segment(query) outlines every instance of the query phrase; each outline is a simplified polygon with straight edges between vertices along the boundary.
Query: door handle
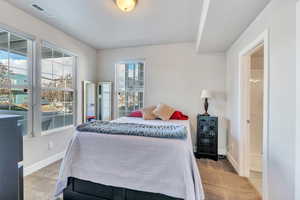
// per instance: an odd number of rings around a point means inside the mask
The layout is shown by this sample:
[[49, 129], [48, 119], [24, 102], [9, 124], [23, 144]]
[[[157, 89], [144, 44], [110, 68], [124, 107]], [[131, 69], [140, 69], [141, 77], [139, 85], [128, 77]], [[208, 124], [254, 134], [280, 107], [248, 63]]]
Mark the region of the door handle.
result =
[[245, 121], [249, 124], [252, 122], [249, 120]]

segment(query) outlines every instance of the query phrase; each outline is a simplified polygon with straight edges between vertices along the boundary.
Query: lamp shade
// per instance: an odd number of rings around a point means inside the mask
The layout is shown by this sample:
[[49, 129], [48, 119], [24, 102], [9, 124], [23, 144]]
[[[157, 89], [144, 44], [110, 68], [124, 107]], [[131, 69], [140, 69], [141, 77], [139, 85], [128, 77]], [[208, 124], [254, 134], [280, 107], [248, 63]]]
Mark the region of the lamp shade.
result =
[[208, 99], [212, 98], [212, 96], [210, 92], [211, 91], [206, 90], [202, 90], [201, 97], [203, 99], [208, 98]]

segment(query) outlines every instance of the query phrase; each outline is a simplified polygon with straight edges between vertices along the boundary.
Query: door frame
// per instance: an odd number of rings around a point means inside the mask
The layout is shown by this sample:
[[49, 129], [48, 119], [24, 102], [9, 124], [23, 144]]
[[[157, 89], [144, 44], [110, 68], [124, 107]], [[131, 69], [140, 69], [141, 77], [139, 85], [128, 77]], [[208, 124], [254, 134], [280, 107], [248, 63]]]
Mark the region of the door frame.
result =
[[118, 71], [118, 65], [121, 64], [125, 64], [136, 63], [140, 62], [144, 64], [144, 73], [143, 80], [144, 78], [143, 93], [143, 105], [145, 105], [145, 98], [146, 94], [145, 90], [146, 80], [146, 59], [129, 59], [127, 60], [123, 60], [116, 63], [115, 64], [115, 80], [113, 96], [113, 114], [113, 118], [115, 119], [119, 117], [118, 106]]
[[263, 178], [262, 182], [263, 192], [263, 200], [268, 200], [268, 169], [269, 155], [268, 151], [269, 143], [269, 83], [269, 30], [267, 29], [261, 34], [253, 41], [246, 46], [239, 54], [239, 134], [240, 138], [239, 149], [239, 175], [249, 177], [249, 156], [250, 144], [249, 137], [250, 139], [249, 125], [248, 121], [250, 116], [249, 103], [249, 81], [250, 74], [249, 55], [257, 47], [262, 44], [264, 45], [264, 80], [263, 115], [263, 149], [262, 147], [263, 153], [262, 159], [263, 171]]

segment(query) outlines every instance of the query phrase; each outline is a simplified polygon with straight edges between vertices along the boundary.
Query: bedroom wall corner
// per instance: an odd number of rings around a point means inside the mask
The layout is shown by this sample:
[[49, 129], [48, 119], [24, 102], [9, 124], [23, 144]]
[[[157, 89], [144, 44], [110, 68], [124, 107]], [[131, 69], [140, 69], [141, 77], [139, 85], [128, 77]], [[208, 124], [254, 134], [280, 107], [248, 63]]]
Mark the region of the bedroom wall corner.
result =
[[227, 127], [227, 120], [225, 116], [226, 96], [225, 86], [226, 60], [225, 54], [198, 54], [195, 52], [194, 43], [180, 43], [176, 44], [158, 45], [103, 50], [98, 50], [98, 79], [101, 81], [111, 81], [115, 82], [115, 63], [126, 60], [130, 60], [145, 59], [145, 106], [149, 105], [153, 105], [161, 103], [166, 103], [182, 111], [191, 117], [194, 146], [195, 146], [196, 128], [196, 114], [204, 112], [203, 103], [200, 97], [202, 89], [208, 89], [213, 92], [214, 97], [210, 102], [209, 113], [219, 117], [219, 124], [220, 144], [219, 151], [223, 153], [227, 153], [226, 133]]

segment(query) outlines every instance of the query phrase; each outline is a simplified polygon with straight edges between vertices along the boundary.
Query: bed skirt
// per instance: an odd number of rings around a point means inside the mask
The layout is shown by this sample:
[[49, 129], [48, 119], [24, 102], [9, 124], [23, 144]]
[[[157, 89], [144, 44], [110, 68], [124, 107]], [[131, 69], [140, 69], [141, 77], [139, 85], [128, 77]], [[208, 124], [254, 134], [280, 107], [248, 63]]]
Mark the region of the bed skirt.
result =
[[177, 198], [171, 197], [161, 194], [152, 193], [139, 191], [123, 188], [108, 186], [78, 179], [72, 177], [68, 178], [68, 187], [64, 190], [63, 194], [64, 200], [184, 200]]

